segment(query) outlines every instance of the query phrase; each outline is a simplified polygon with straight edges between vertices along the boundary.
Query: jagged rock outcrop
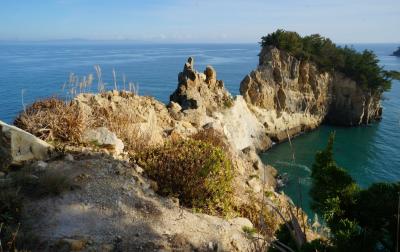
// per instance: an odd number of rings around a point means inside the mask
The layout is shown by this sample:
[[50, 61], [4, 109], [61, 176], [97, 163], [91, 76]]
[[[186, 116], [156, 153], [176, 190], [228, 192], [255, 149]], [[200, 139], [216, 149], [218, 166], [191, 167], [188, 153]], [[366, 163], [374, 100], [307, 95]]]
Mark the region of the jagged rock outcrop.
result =
[[254, 147], [258, 150], [266, 150], [272, 146], [272, 142], [266, 134], [265, 126], [258, 121], [256, 117], [248, 107], [246, 103], [241, 96], [233, 98], [225, 88], [222, 81], [218, 80], [216, 72], [212, 66], [207, 66], [204, 74], [197, 72], [194, 68], [194, 59], [190, 57], [185, 64], [184, 69], [179, 75], [179, 81], [178, 86], [174, 93], [170, 96], [169, 110], [173, 118], [183, 122], [188, 122], [197, 128], [201, 128], [206, 125], [224, 133], [230, 143], [236, 151], [240, 151], [245, 148], [250, 146]]
[[185, 64], [183, 70], [178, 77], [178, 87], [174, 93], [170, 96], [170, 100], [179, 104], [183, 110], [192, 109], [204, 110], [209, 114], [213, 111], [217, 110], [220, 107], [229, 107], [232, 101], [232, 96], [225, 90], [223, 80], [217, 80], [216, 72], [212, 66], [207, 66], [203, 74], [198, 72], [194, 69], [194, 60], [191, 56]]
[[25, 161], [38, 160], [45, 160], [49, 158], [51, 153], [54, 148], [49, 144], [39, 139], [31, 134], [16, 127], [5, 123], [0, 120], [0, 170], [5, 169], [10, 165], [19, 165]]
[[331, 123], [343, 125], [358, 125], [380, 118], [380, 95], [373, 95], [361, 88], [353, 81], [339, 73], [331, 73], [319, 71], [316, 65], [307, 61], [300, 61], [285, 51], [272, 47], [264, 47], [260, 54], [258, 67], [244, 78], [240, 87], [240, 92], [257, 117], [264, 125], [268, 133], [274, 140], [279, 141], [285, 140], [288, 136], [297, 134], [303, 131], [314, 129], [325, 120]]

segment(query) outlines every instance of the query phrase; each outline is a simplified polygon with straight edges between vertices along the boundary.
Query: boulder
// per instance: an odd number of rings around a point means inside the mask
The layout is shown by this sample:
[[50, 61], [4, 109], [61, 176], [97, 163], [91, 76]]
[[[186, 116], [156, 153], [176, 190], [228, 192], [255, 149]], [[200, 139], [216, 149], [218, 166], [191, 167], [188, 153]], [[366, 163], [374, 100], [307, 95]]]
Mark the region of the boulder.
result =
[[217, 79], [216, 72], [212, 66], [208, 65], [205, 70], [204, 73], [206, 77], [206, 78], [205, 82], [210, 85], [214, 85], [216, 83]]
[[174, 118], [176, 120], [181, 120], [183, 115], [182, 114], [181, 112], [182, 108], [178, 103], [171, 101], [168, 106], [168, 110], [172, 118]]
[[11, 165], [21, 165], [24, 161], [39, 160], [45, 160], [49, 158], [51, 153], [54, 149], [54, 147], [46, 142], [23, 130], [11, 125], [9, 125], [1, 121], [0, 122], [0, 170], [5, 169]]
[[84, 132], [83, 137], [83, 141], [87, 143], [93, 143], [100, 146], [105, 148], [110, 149], [117, 155], [121, 154], [123, 152], [124, 146], [123, 142], [117, 137], [115, 133], [112, 132], [105, 127], [98, 127], [100, 128], [92, 129], [88, 130]]

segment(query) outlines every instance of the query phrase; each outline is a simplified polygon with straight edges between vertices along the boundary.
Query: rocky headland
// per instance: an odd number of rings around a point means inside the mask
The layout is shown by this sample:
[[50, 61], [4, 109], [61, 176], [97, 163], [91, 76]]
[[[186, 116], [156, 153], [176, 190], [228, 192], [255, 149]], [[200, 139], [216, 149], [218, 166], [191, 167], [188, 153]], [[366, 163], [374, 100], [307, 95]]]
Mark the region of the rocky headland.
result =
[[400, 47], [391, 54], [394, 56], [400, 57]]
[[[28, 182], [38, 187], [48, 174], [61, 176], [72, 183], [60, 194], [43, 194], [23, 197], [23, 208], [20, 219], [35, 236], [37, 249], [76, 251], [249, 251], [274, 244], [274, 233], [281, 223], [289, 223], [294, 235], [300, 242], [318, 237], [310, 228], [301, 209], [297, 209], [286, 196], [278, 192], [277, 171], [272, 167], [262, 163], [256, 152], [268, 150], [274, 142], [281, 142], [300, 133], [314, 129], [324, 122], [349, 126], [366, 124], [381, 117], [380, 96], [360, 88], [355, 82], [338, 72], [331, 73], [320, 71], [312, 62], [299, 60], [288, 53], [273, 47], [263, 47], [258, 67], [244, 78], [240, 86], [241, 95], [234, 97], [225, 89], [223, 80], [217, 80], [217, 73], [213, 67], [207, 66], [204, 72], [196, 72], [194, 58], [189, 58], [178, 78], [178, 87], [171, 95], [169, 104], [164, 104], [151, 97], [139, 96], [130, 92], [116, 90], [97, 94], [79, 94], [70, 103], [54, 100], [35, 103], [18, 117], [15, 123], [16, 127], [0, 122], [0, 187], [14, 188], [16, 181]], [[232, 198], [227, 214], [223, 206], [194, 211], [179, 192], [169, 193], [164, 186], [171, 178], [159, 178], [146, 166], [155, 162], [160, 166], [165, 165], [156, 156], [166, 148], [175, 152], [162, 155], [173, 156], [172, 162], [180, 162], [191, 155], [173, 147], [186, 145], [187, 138], [196, 142], [193, 148], [203, 148], [201, 142], [207, 142], [206, 149], [212, 149], [211, 156], [222, 150], [231, 165], [232, 180], [228, 191]], [[153, 151], [142, 155], [147, 148]]]
[[272, 47], [264, 47], [259, 56], [259, 67], [244, 78], [240, 86], [240, 92], [249, 108], [263, 125], [268, 136], [274, 140], [280, 142], [291, 136], [314, 129], [324, 122], [337, 125], [352, 126], [369, 123], [380, 119], [382, 111], [380, 104], [380, 95], [359, 87], [356, 82], [338, 72], [331, 73], [318, 70], [317, 66], [309, 61], [301, 61], [285, 51]]

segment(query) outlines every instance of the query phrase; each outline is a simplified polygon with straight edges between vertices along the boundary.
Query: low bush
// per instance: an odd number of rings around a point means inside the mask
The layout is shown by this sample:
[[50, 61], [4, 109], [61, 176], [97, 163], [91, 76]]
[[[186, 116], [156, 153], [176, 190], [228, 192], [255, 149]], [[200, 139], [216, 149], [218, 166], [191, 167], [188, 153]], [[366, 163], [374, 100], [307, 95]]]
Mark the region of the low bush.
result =
[[163, 147], [150, 148], [135, 155], [134, 158], [138, 164], [143, 167], [147, 176], [158, 183], [159, 193], [164, 196], [172, 195], [177, 196], [182, 204], [205, 213], [225, 215], [231, 214], [232, 206], [232, 187], [233, 171], [231, 163], [222, 149], [201, 141], [189, 139], [176, 142], [168, 142]]
[[229, 150], [229, 144], [228, 144], [225, 136], [221, 133], [212, 128], [208, 128], [199, 131], [191, 136], [192, 139], [204, 142], [220, 148], [226, 152], [230, 151]]

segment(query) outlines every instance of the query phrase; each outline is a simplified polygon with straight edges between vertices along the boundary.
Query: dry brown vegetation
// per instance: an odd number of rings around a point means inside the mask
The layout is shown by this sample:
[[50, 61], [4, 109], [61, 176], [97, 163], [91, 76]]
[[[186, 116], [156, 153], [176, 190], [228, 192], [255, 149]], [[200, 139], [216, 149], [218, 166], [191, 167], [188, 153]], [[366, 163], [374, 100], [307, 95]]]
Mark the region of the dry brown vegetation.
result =
[[53, 97], [35, 102], [17, 117], [14, 123], [16, 126], [46, 141], [52, 141], [81, 142], [81, 137], [83, 132], [87, 126], [87, 120], [78, 108], [69, 102], [65, 102], [57, 98]]
[[238, 210], [239, 214], [249, 219], [254, 225], [257, 230], [266, 237], [272, 237], [279, 226], [279, 222], [278, 218], [268, 207], [264, 206], [264, 208], [261, 204], [257, 204], [257, 200], [252, 202], [253, 203], [240, 206]]
[[149, 120], [149, 127], [148, 132], [139, 129], [137, 116], [132, 111], [121, 109], [113, 111], [111, 107], [99, 106], [92, 106], [92, 113], [84, 113], [81, 107], [74, 102], [65, 102], [55, 97], [37, 101], [31, 105], [16, 118], [14, 125], [38, 137], [43, 140], [50, 142], [67, 143], [71, 145], [81, 145], [83, 133], [88, 129], [99, 127], [106, 127], [117, 135], [124, 143], [127, 150], [135, 152], [147, 147], [148, 139], [151, 132], [151, 120]]
[[[133, 113], [129, 110], [113, 110], [109, 108], [105, 107], [97, 106], [92, 106], [92, 118], [90, 128], [102, 127], [106, 127], [113, 132], [124, 142], [126, 150], [133, 152], [137, 152], [143, 149], [148, 147], [152, 126], [151, 118], [149, 118], [149, 127], [148, 132], [143, 131], [139, 129], [138, 122], [138, 117]], [[129, 99], [127, 107], [129, 107]]]

